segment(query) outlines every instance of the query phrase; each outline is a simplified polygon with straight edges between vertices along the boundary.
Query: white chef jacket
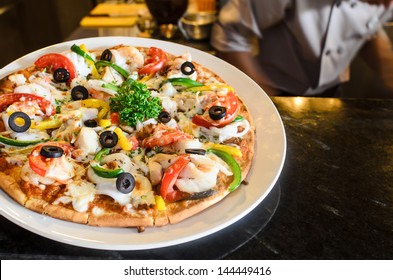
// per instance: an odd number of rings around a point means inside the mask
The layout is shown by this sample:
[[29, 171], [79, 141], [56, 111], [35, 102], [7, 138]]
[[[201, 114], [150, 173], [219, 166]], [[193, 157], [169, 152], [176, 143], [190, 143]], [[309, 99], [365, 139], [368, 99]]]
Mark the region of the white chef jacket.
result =
[[218, 21], [213, 28], [211, 39], [212, 46], [220, 51], [255, 51], [254, 45], [258, 47], [256, 58], [260, 63], [267, 78], [267, 83], [274, 88], [290, 93], [309, 96], [317, 94], [340, 83], [340, 76], [348, 66], [364, 43], [372, 37], [380, 26], [392, 17], [392, 5], [388, 10], [382, 5], [372, 5], [356, 0], [229, 0], [220, 12]]

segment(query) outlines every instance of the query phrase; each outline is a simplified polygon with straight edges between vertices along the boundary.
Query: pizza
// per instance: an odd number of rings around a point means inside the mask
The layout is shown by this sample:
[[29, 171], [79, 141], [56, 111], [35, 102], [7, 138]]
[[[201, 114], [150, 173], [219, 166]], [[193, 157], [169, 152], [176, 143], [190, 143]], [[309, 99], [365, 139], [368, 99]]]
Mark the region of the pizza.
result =
[[154, 46], [148, 47], [120, 45], [99, 49], [90, 49], [84, 44], [79, 45], [73, 44], [70, 49], [57, 53], [46, 53], [37, 58], [31, 66], [8, 74], [0, 79], [0, 186], [4, 192], [21, 205], [38, 213], [67, 221], [94, 226], [117, 227], [135, 227], [142, 231], [147, 227], [174, 224], [194, 215], [219, 202], [244, 183], [251, 166], [254, 153], [254, 138], [255, 130], [250, 113], [236, 91], [218, 75], [192, 59], [190, 52], [186, 50], [183, 55], [174, 55]]

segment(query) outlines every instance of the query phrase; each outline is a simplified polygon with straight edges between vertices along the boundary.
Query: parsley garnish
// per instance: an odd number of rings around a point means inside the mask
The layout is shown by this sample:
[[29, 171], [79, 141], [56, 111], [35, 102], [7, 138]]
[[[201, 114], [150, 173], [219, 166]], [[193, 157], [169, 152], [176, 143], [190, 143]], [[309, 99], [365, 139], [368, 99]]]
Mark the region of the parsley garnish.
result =
[[120, 87], [114, 98], [110, 98], [110, 107], [112, 112], [119, 112], [120, 122], [130, 126], [136, 126], [138, 121], [142, 122], [150, 118], [157, 118], [158, 114], [162, 111], [162, 108], [160, 100], [158, 97], [152, 97], [150, 92], [147, 88], [146, 85], [130, 79], [125, 81]]

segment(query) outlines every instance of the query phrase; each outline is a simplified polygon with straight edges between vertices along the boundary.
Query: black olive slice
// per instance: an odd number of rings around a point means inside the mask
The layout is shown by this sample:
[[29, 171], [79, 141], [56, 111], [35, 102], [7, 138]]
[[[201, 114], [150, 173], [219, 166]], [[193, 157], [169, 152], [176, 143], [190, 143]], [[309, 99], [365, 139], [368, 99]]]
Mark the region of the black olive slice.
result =
[[119, 175], [116, 180], [116, 187], [118, 191], [124, 194], [126, 194], [131, 193], [135, 186], [135, 179], [133, 175], [127, 172], [124, 172]]
[[70, 74], [68, 70], [64, 68], [59, 68], [55, 70], [53, 74], [53, 77], [55, 81], [60, 83], [69, 81], [70, 75]]
[[226, 116], [226, 108], [221, 106], [212, 106], [209, 110], [209, 115], [212, 120], [219, 120]]
[[40, 155], [47, 158], [57, 158], [61, 157], [64, 153], [64, 151], [61, 147], [50, 145], [43, 145], [40, 151]]
[[71, 96], [74, 101], [87, 99], [89, 96], [88, 90], [83, 86], [79, 85], [74, 87], [73, 87], [71, 91]]
[[188, 61], [184, 62], [181, 66], [181, 72], [185, 75], [189, 75], [193, 74], [196, 70], [196, 69], [193, 63]]
[[112, 53], [109, 49], [105, 49], [102, 54], [101, 56], [101, 60], [110, 61], [111, 61], [112, 57]]
[[191, 148], [189, 149], [185, 149], [185, 152], [189, 154], [193, 154], [204, 155], [206, 154], [206, 150], [204, 149]]
[[96, 120], [92, 119], [88, 119], [90, 120], [86, 120], [84, 123], [84, 124], [86, 127], [90, 127], [93, 128], [98, 126], [96, 125], [98, 125]]
[[[31, 120], [29, 116], [26, 113], [22, 112], [13, 112], [9, 117], [8, 123], [10, 128], [14, 131], [17, 132], [24, 132], [28, 130], [30, 128], [31, 124]], [[18, 124], [18, 120], [23, 121], [23, 123], [22, 124]]]
[[171, 118], [170, 114], [166, 111], [162, 111], [158, 116], [158, 120], [162, 123], [168, 123], [171, 119]]
[[102, 146], [106, 148], [111, 148], [115, 146], [118, 142], [118, 137], [116, 133], [109, 131], [105, 131], [101, 133], [99, 137], [99, 140]]

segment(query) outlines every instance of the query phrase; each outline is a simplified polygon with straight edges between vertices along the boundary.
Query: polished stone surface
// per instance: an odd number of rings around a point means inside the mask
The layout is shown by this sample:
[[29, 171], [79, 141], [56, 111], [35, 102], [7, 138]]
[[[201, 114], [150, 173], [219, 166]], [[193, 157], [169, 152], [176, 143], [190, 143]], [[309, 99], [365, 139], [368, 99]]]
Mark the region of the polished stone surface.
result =
[[287, 154], [283, 170], [277, 184], [264, 202], [243, 219], [226, 229], [200, 240], [172, 247], [141, 252], [92, 250], [63, 244], [38, 236], [23, 229], [0, 217], [0, 258], [5, 259], [136, 259], [140, 258], [155, 259], [325, 259], [393, 259], [393, 100], [284, 97], [274, 97], [273, 101], [281, 116], [285, 127], [287, 139]]
[[287, 136], [287, 155], [285, 164], [279, 180], [282, 193], [280, 203], [276, 212], [269, 224], [253, 239], [228, 257], [235, 259], [251, 258], [264, 259], [393, 259], [393, 100], [303, 98], [299, 97], [290, 98], [278, 97], [273, 99], [283, 120]]

